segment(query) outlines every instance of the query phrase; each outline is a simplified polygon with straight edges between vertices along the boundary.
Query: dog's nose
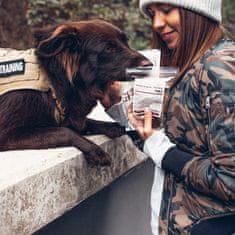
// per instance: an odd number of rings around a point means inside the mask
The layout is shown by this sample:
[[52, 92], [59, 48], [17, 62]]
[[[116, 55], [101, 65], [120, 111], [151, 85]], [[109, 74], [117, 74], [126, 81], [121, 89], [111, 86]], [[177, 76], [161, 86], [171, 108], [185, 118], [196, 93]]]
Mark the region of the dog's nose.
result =
[[147, 60], [143, 60], [140, 62], [140, 66], [146, 67], [149, 66], [153, 66], [153, 65], [150, 61], [146, 59]]

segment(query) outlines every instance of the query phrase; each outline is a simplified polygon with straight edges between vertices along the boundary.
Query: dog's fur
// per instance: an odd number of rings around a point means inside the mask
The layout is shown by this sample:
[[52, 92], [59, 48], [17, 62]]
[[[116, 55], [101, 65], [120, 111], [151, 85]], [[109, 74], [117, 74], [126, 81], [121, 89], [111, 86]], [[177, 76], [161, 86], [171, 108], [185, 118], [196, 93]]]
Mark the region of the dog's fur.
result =
[[61, 123], [56, 122], [53, 112], [55, 108], [56, 103], [51, 91], [47, 92], [26, 89], [8, 92], [0, 97], [0, 151], [20, 149], [38, 149], [69, 146], [74, 146], [80, 149], [84, 153], [88, 163], [96, 165], [106, 165], [110, 164], [109, 156], [97, 145], [82, 136], [84, 134], [104, 134], [112, 138], [122, 135], [124, 131], [117, 123], [106, 123], [87, 119], [86, 117], [97, 103], [97, 100], [101, 99], [106, 91], [109, 83], [116, 80], [126, 80], [125, 72], [126, 68], [145, 65], [149, 63], [146, 58], [137, 52], [131, 49], [128, 45], [126, 37], [118, 28], [107, 22], [100, 20], [89, 20], [91, 21], [68, 22], [55, 27], [51, 27], [35, 31], [34, 33], [36, 44], [36, 54], [39, 61], [46, 73], [53, 87], [57, 99], [64, 111], [64, 119]]

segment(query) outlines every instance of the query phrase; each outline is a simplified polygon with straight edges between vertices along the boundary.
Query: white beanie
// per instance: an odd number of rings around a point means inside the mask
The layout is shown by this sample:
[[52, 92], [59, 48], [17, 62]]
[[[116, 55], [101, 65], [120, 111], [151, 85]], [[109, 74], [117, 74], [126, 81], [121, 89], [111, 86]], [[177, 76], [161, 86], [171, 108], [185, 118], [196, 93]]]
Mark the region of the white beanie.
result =
[[221, 22], [221, 0], [140, 0], [139, 5], [140, 9], [144, 14], [148, 15], [146, 8], [149, 4], [154, 3], [165, 3], [170, 4], [188, 9], [210, 18], [218, 22]]

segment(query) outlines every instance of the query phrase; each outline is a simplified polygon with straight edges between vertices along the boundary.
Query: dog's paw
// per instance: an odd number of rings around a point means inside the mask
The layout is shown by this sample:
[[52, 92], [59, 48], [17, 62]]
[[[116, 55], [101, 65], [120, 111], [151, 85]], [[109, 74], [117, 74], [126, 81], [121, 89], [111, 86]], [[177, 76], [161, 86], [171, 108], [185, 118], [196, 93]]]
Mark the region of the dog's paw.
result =
[[108, 153], [107, 153], [100, 148], [99, 147], [95, 147], [90, 151], [86, 153], [85, 152], [85, 157], [90, 167], [91, 166], [110, 166], [111, 164], [111, 159]]
[[114, 138], [119, 137], [125, 134], [126, 134], [125, 128], [121, 126], [117, 123], [113, 123], [108, 126], [107, 127], [104, 134], [110, 138]]

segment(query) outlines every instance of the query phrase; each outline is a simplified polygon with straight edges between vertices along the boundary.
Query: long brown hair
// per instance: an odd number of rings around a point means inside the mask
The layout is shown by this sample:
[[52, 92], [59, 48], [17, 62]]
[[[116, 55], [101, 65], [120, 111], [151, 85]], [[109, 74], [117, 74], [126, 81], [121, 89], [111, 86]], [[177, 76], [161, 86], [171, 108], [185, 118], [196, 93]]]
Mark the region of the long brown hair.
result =
[[179, 8], [181, 20], [181, 26], [179, 46], [175, 49], [172, 50], [168, 49], [166, 44], [157, 33], [153, 31], [152, 44], [152, 48], [157, 48], [161, 50], [162, 57], [161, 58], [161, 66], [173, 66], [179, 68], [179, 75], [176, 80], [178, 81], [185, 73], [191, 66], [194, 63], [198, 60], [203, 53], [214, 45], [222, 36], [222, 31], [218, 22], [212, 20], [206, 17], [193, 12], [189, 10], [183, 8]]

